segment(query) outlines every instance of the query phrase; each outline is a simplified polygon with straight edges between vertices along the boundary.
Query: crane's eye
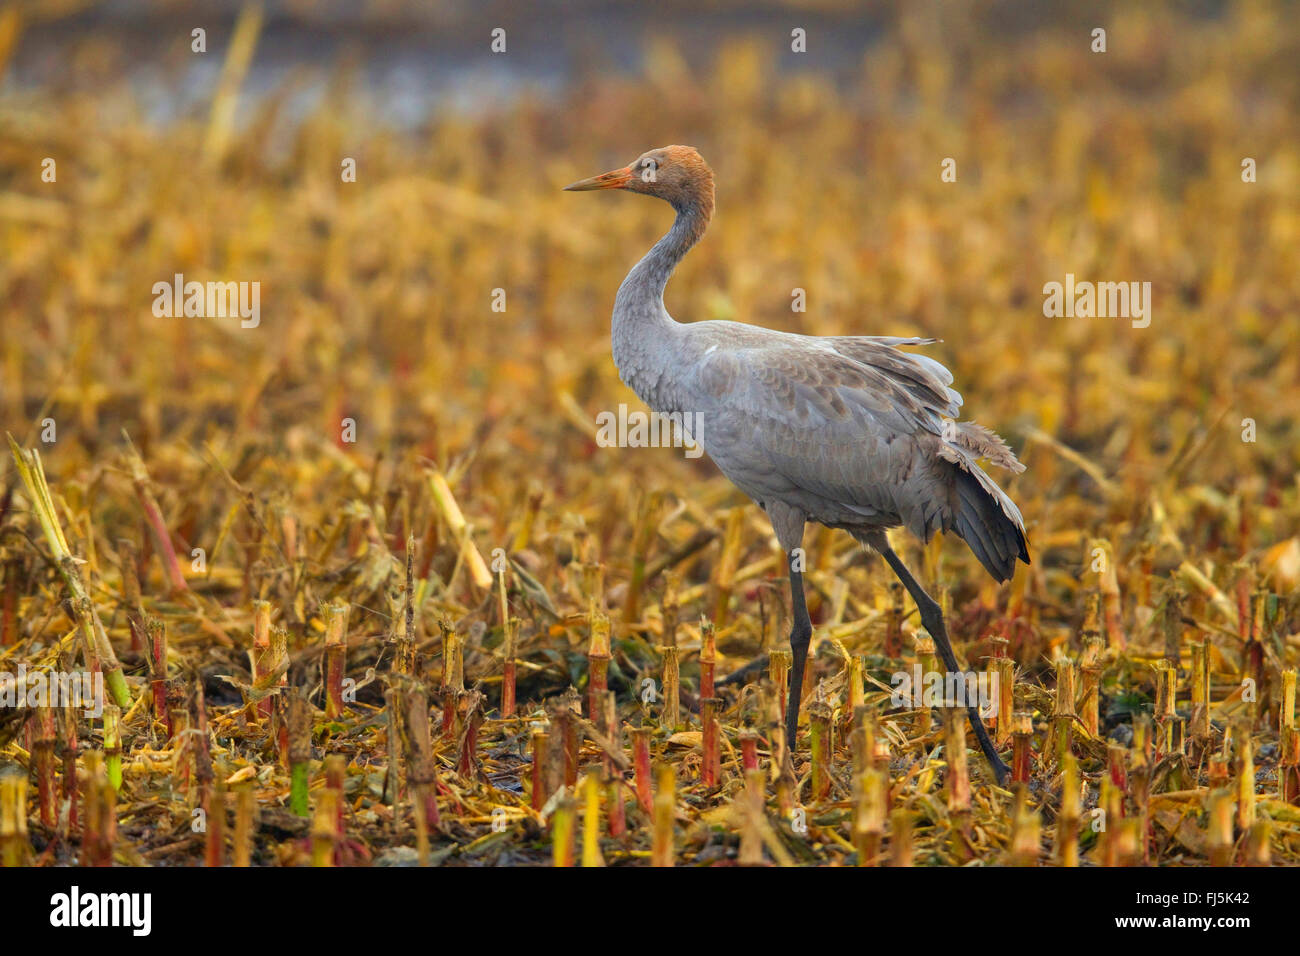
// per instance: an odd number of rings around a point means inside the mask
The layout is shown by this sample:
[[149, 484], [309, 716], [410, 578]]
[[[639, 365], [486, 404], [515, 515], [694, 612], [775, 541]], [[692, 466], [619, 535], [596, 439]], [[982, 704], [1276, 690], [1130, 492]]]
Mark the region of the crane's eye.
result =
[[640, 169], [639, 174], [643, 182], [656, 182], [660, 163], [655, 157], [643, 157], [639, 162]]

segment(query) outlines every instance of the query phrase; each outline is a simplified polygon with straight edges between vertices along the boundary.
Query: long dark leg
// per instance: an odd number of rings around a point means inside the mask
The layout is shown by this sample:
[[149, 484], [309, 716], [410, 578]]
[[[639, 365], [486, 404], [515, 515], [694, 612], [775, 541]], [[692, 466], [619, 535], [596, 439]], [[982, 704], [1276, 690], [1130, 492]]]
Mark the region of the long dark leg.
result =
[[790, 753], [795, 752], [798, 718], [807, 654], [812, 634], [812, 626], [806, 605], [801, 571], [794, 569], [794, 554], [787, 554], [790, 566], [791, 604], [793, 621], [790, 639], [792, 662], [787, 707], [787, 746]]
[[[919, 584], [891, 548], [882, 542], [873, 542], [872, 546], [878, 550], [911, 595], [918, 608], [922, 624], [933, 638], [945, 665], [952, 674], [964, 673], [957, 663], [945, 626], [940, 607]], [[1009, 769], [998, 756], [975, 706], [970, 704], [967, 709], [971, 726], [974, 730], [982, 751], [990, 764], [999, 783], [1003, 783], [1009, 774]]]

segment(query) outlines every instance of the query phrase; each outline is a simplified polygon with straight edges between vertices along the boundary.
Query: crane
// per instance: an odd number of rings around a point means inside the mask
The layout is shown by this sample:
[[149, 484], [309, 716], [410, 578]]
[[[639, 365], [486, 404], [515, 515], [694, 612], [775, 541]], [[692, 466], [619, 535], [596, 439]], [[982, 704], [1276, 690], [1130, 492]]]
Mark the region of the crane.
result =
[[[899, 347], [929, 345], [935, 339], [874, 336], [806, 336], [730, 321], [676, 322], [664, 307], [663, 293], [673, 270], [706, 230], [714, 209], [714, 173], [694, 147], [673, 145], [646, 151], [630, 165], [563, 187], [570, 191], [618, 189], [667, 200], [677, 214], [670, 229], [629, 272], [616, 293], [612, 319], [612, 355], [621, 378], [653, 411], [695, 424], [694, 436], [723, 474], [766, 513], [790, 567], [792, 625], [786, 735], [790, 751], [795, 750], [803, 676], [813, 630], [804, 595], [802, 538], [808, 521], [846, 531], [883, 558], [908, 591], [949, 672], [962, 675], [938, 604], [919, 584], [891, 547], [885, 532], [901, 525], [925, 542], [937, 531], [955, 531], [997, 582], [1012, 578], [1017, 560], [1029, 563], [1023, 519], [1016, 505], [981, 468], [978, 458], [1020, 474], [1024, 468], [1000, 437], [976, 423], [957, 421], [962, 399], [948, 370], [934, 359]], [[974, 704], [967, 702], [970, 724], [1000, 784], [1010, 772], [997, 754]]]

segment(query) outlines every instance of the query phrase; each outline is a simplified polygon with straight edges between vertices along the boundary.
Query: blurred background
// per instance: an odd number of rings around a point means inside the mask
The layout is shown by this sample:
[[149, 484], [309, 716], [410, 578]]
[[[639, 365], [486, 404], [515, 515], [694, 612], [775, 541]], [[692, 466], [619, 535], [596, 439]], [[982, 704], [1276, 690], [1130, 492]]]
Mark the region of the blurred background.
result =
[[[38, 446], [90, 545], [135, 526], [121, 454], [123, 429], [143, 452], [177, 545], [206, 544], [216, 567], [244, 560], [223, 531], [237, 496], [214, 462], [327, 551], [338, 513], [385, 492], [377, 526], [395, 553], [408, 532], [444, 548], [445, 530], [423, 489], [423, 468], [447, 471], [481, 550], [516, 539], [531, 500], [540, 503], [534, 543], [552, 541], [559, 560], [586, 546], [614, 583], [631, 575], [631, 543], [648, 495], [661, 494], [652, 554], [722, 525], [739, 498], [709, 464], [669, 450], [597, 448], [595, 414], [638, 400], [619, 383], [609, 353], [609, 315], [620, 278], [670, 224], [670, 209], [640, 196], [562, 194], [560, 187], [670, 142], [696, 145], [718, 176], [716, 221], [669, 286], [667, 306], [680, 321], [725, 317], [803, 333], [927, 335], [943, 340], [927, 351], [954, 370], [969, 416], [1003, 433], [1029, 467], [1007, 485], [1026, 516], [1036, 562], [1021, 585], [1041, 603], [1050, 644], [1080, 621], [1090, 540], [1111, 541], [1124, 574], [1192, 564], [1210, 577], [1248, 557], [1290, 588], [1300, 575], [1296, 535], [1300, 381], [1297, 245], [1300, 240], [1300, 35], [1287, 2], [1110, 3], [748, 2], [298, 2], [253, 4], [132, 2], [6, 4], [0, 18], [0, 425], [32, 445], [46, 416], [58, 422], [57, 442]], [[1043, 286], [1070, 273], [1080, 280], [1151, 282], [1155, 309], [1148, 329], [1119, 318], [1045, 318]], [[178, 273], [190, 280], [259, 281], [262, 321], [154, 317], [152, 286]], [[767, 555], [773, 541], [753, 508], [742, 524], [742, 555]], [[956, 541], [926, 559], [931, 575], [943, 555], [969, 573], [977, 567]], [[806, 290], [807, 312], [791, 312], [792, 289]], [[1094, 27], [1106, 29], [1106, 53], [1092, 53]], [[57, 181], [41, 181], [44, 158], [56, 160]], [[940, 181], [944, 159], [955, 159], [956, 182]], [[1245, 157], [1257, 163], [1257, 182], [1242, 182]], [[793, 29], [806, 30], [806, 52], [792, 51]], [[356, 442], [340, 437], [344, 418], [356, 421]], [[707, 552], [686, 578], [710, 575]], [[344, 160], [355, 159], [356, 182], [341, 179]], [[549, 550], [533, 566], [546, 579]]]

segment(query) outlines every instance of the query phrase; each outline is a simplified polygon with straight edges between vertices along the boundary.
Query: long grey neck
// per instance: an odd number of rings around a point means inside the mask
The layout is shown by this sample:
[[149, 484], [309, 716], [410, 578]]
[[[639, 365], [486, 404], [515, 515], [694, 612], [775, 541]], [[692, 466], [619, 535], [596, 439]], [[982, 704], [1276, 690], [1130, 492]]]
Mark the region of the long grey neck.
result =
[[687, 251], [697, 242], [707, 225], [707, 218], [697, 205], [678, 207], [673, 226], [630, 271], [618, 290], [612, 317], [612, 354], [621, 377], [653, 410], [676, 411], [677, 398], [671, 382], [678, 337], [682, 326], [669, 315], [663, 303], [663, 294], [670, 276]]

